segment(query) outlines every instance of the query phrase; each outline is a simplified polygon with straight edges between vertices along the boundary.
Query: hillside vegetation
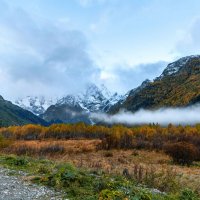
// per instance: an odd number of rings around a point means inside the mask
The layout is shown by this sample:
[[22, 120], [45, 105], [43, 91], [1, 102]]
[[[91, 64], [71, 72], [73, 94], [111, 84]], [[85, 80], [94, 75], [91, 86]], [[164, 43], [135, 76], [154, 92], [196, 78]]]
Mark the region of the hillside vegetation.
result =
[[44, 120], [36, 116], [30, 112], [19, 107], [15, 105], [10, 102], [3, 99], [4, 98], [0, 96], [0, 127], [4, 126], [19, 125], [30, 124], [30, 123], [34, 124], [38, 124], [45, 125], [47, 124]]
[[[193, 57], [189, 57], [183, 58], [173, 63], [169, 64], [167, 68], [166, 68], [161, 76], [157, 78], [152, 82], [148, 82], [145, 87], [141, 88], [140, 90], [136, 92], [132, 91], [127, 98], [123, 103], [119, 103], [113, 106], [110, 110], [111, 113], [115, 113], [122, 109], [126, 109], [130, 111], [136, 111], [142, 108], [147, 109], [154, 109], [164, 107], [182, 107], [186, 106], [191, 105], [200, 101], [200, 56], [195, 56]], [[177, 69], [178, 67], [178, 71], [174, 72], [173, 70]]]

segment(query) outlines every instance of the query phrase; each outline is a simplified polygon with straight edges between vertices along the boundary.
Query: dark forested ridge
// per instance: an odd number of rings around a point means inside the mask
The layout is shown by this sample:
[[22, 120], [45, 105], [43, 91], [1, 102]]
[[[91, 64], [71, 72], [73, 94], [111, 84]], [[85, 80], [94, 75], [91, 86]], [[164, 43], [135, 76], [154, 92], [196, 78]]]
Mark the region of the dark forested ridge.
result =
[[92, 123], [91, 122], [88, 115], [79, 105], [77, 106], [71, 106], [64, 104], [62, 105], [53, 105], [48, 108], [44, 114], [43, 114], [39, 116], [50, 123], [74, 123], [83, 122], [88, 124]]
[[9, 101], [4, 100], [2, 96], [0, 96], [0, 126], [20, 125], [28, 124], [30, 124], [29, 123], [45, 125], [47, 124], [44, 120], [38, 117], [30, 112], [19, 107], [13, 104]]

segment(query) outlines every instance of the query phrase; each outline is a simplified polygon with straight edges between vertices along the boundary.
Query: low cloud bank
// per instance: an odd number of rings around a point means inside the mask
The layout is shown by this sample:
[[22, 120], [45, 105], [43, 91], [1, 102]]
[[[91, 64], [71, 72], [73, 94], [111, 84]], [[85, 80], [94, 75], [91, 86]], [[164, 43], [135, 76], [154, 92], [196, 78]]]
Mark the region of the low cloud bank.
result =
[[170, 123], [178, 125], [178, 124], [187, 125], [192, 125], [198, 123], [200, 123], [200, 105], [195, 105], [197, 106], [192, 106], [184, 108], [163, 108], [156, 110], [152, 111], [148, 110], [144, 110], [142, 109], [134, 113], [133, 113], [126, 111], [121, 111], [118, 113], [114, 115], [103, 114], [95, 113], [91, 116], [93, 120], [104, 122], [110, 124], [120, 123], [129, 125], [142, 124], [157, 123], [163, 125], [167, 125]]

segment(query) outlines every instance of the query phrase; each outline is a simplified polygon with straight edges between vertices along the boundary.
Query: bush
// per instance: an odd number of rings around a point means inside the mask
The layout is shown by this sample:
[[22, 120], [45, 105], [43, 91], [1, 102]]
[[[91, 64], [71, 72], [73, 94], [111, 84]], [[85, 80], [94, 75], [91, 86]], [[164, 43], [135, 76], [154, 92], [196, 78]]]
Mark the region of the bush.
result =
[[113, 153], [108, 151], [104, 153], [104, 157], [113, 157]]
[[136, 183], [145, 185], [150, 188], [155, 188], [162, 192], [175, 192], [179, 190], [180, 188], [180, 179], [178, 175], [175, 170], [171, 168], [167, 169], [158, 170], [158, 169], [152, 166], [146, 167], [145, 167], [141, 165], [135, 165], [131, 174], [130, 175], [136, 182]]
[[180, 198], [180, 200], [199, 200], [200, 198], [199, 199], [198, 194], [193, 191], [189, 189], [186, 189], [182, 191]]
[[6, 159], [7, 164], [13, 165], [16, 166], [24, 166], [28, 164], [30, 162], [24, 157], [20, 157], [12, 156], [8, 156]]
[[176, 142], [178, 143], [169, 144], [164, 147], [166, 153], [171, 156], [174, 162], [176, 163], [186, 165], [184, 164], [191, 165], [192, 163], [192, 162], [198, 159], [199, 152], [198, 148], [194, 145], [186, 142]]
[[12, 144], [12, 141], [8, 139], [5, 139], [1, 134], [0, 136], [0, 150], [6, 148]]
[[111, 190], [107, 189], [101, 191], [99, 196], [99, 200], [109, 200], [114, 199], [112, 200], [117, 199], [115, 200], [120, 199], [125, 199], [125, 195], [121, 192], [116, 190], [116, 191]]
[[58, 144], [54, 144], [52, 145], [48, 145], [40, 148], [40, 154], [42, 155], [47, 154], [51, 154], [60, 153], [60, 154], [64, 153], [64, 149], [65, 151], [64, 147]]
[[18, 155], [31, 155], [36, 153], [36, 149], [33, 148], [33, 147], [26, 145], [19, 145], [14, 147], [10, 150], [13, 151]]

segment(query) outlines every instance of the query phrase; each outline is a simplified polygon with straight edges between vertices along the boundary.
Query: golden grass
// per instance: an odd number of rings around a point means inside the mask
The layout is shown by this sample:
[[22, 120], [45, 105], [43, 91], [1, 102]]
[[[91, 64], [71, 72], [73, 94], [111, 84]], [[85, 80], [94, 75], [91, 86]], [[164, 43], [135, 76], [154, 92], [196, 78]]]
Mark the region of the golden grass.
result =
[[[68, 140], [64, 141], [48, 140], [37, 141], [39, 140], [27, 141], [22, 140], [20, 141], [15, 141], [8, 149], [4, 150], [8, 152], [14, 153], [18, 152], [19, 149], [23, 148], [28, 150], [32, 148], [33, 152], [38, 152], [45, 147], [58, 146], [64, 149], [64, 152], [62, 153], [74, 154], [78, 154], [78, 153], [95, 151], [96, 150], [96, 146], [102, 141], [98, 140]], [[51, 151], [52, 155], [54, 154], [53, 150], [52, 152]]]
[[[103, 170], [109, 173], [118, 173], [122, 174], [125, 168], [130, 174], [134, 174], [135, 166], [141, 166], [146, 169], [154, 168], [155, 171], [159, 171], [166, 170], [172, 168], [180, 175], [183, 185], [196, 189], [200, 192], [200, 166], [195, 166], [189, 167], [176, 165], [172, 164], [170, 157], [165, 154], [161, 152], [140, 150], [97, 150], [98, 145], [101, 143], [101, 140], [67, 140], [63, 141], [49, 140], [44, 140], [40, 141], [16, 141], [9, 147], [4, 152], [11, 153], [16, 153], [21, 148], [30, 149], [34, 150], [32, 154], [29, 154], [37, 157], [41, 156], [58, 161], [70, 162], [74, 164], [75, 166], [90, 169], [99, 170]], [[55, 153], [53, 152], [39, 154], [46, 147], [50, 147], [52, 146], [59, 146], [64, 151]]]

